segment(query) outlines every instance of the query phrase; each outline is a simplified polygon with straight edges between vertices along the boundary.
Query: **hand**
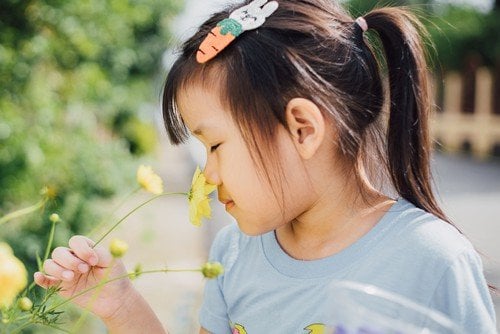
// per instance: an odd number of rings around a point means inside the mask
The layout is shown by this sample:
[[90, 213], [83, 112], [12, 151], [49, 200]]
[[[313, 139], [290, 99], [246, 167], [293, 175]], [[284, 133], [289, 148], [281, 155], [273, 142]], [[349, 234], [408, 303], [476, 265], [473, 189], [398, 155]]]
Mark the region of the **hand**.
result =
[[[55, 286], [61, 288], [60, 295], [66, 298], [70, 298], [105, 281], [125, 275], [126, 269], [121, 261], [113, 258], [109, 251], [100, 246], [93, 248], [94, 242], [83, 236], [74, 236], [69, 241], [69, 247], [57, 247], [52, 253], [52, 258], [46, 260], [43, 265], [45, 273], [36, 272], [34, 276], [35, 283], [44, 288]], [[74, 298], [73, 302], [81, 307], [86, 308], [103, 319], [112, 317], [119, 309], [127, 296], [133, 288], [129, 278], [123, 278], [106, 284]]]

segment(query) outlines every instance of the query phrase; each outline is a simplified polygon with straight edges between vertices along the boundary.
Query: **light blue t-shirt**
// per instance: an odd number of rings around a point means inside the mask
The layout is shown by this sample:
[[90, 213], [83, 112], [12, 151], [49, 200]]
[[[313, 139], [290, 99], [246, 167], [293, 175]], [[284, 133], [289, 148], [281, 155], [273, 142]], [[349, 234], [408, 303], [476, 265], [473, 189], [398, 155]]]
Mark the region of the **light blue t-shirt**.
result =
[[356, 242], [339, 253], [323, 259], [308, 261], [296, 260], [285, 253], [277, 242], [274, 231], [258, 236], [247, 236], [240, 231], [235, 224], [223, 228], [214, 239], [209, 260], [221, 262], [225, 268], [224, 274], [206, 283], [204, 300], [200, 313], [200, 326], [215, 334], [313, 333], [314, 324], [329, 323], [322, 306], [325, 300], [326, 289], [333, 280], [346, 280], [369, 284], [410, 299], [422, 305], [442, 312], [464, 329], [466, 333], [496, 333], [494, 308], [483, 273], [481, 260], [469, 241], [451, 225], [420, 209], [403, 199], [399, 199], [372, 229]]

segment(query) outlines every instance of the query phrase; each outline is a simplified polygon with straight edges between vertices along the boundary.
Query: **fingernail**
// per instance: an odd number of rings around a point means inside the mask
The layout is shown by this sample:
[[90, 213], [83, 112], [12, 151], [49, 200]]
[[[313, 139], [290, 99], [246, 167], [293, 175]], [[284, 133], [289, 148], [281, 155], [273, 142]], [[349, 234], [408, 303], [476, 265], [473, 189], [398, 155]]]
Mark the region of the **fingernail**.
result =
[[74, 275], [72, 271], [65, 271], [62, 273], [62, 277], [66, 280], [70, 280], [72, 279]]
[[81, 273], [85, 273], [89, 270], [89, 266], [86, 264], [82, 263], [78, 265], [78, 269]]
[[91, 256], [89, 259], [89, 261], [90, 265], [94, 266], [97, 265], [98, 261], [97, 257], [95, 256]]

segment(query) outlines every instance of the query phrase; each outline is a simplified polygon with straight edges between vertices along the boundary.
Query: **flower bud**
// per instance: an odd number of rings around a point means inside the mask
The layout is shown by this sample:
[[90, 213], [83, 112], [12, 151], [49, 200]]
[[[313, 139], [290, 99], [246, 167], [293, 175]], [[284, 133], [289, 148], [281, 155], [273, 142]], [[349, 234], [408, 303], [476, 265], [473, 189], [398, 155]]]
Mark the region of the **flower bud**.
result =
[[121, 258], [127, 252], [128, 248], [128, 244], [122, 240], [118, 239], [113, 239], [111, 242], [109, 250], [114, 258]]
[[133, 279], [135, 279], [139, 277], [142, 273], [142, 266], [139, 262], [134, 268], [134, 271], [132, 276], [130, 277]]
[[218, 262], [207, 262], [202, 266], [201, 270], [204, 277], [211, 279], [215, 278], [220, 275], [224, 272], [224, 269], [222, 264]]
[[53, 213], [49, 216], [49, 220], [53, 223], [57, 223], [61, 221], [60, 217], [57, 213]]
[[27, 311], [31, 310], [33, 306], [33, 302], [27, 297], [23, 297], [18, 300], [18, 304], [17, 304], [20, 310], [21, 309], [23, 311]]

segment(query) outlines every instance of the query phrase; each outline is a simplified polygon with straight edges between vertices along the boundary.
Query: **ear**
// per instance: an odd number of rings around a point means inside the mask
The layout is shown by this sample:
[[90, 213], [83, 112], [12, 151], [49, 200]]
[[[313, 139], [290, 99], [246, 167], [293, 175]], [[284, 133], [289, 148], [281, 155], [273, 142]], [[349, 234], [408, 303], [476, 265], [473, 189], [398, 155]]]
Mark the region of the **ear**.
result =
[[292, 136], [292, 138], [297, 150], [303, 159], [310, 159], [317, 151], [324, 139], [325, 135], [326, 120], [317, 105], [308, 99], [300, 98], [293, 98], [288, 103], [286, 109], [286, 118], [288, 126], [288, 129]]

